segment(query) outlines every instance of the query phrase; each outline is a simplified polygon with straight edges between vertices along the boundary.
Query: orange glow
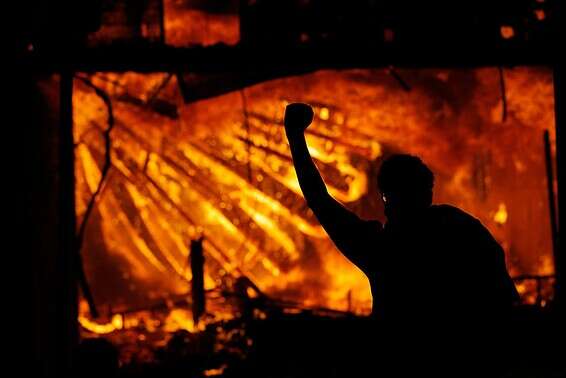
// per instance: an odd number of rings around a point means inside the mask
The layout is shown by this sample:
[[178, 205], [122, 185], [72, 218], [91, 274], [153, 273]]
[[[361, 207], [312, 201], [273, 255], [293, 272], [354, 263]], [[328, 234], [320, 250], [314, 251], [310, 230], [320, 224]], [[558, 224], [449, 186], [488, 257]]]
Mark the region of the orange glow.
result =
[[225, 365], [224, 365], [219, 368], [215, 369], [209, 369], [203, 372], [204, 376], [209, 377], [219, 376], [222, 375], [227, 366]]
[[500, 225], [504, 225], [507, 221], [508, 215], [506, 207], [504, 203], [500, 203], [498, 209], [493, 218], [493, 219], [496, 223]]
[[169, 314], [165, 322], [166, 322], [164, 329], [167, 332], [174, 332], [181, 329], [193, 332], [197, 330], [193, 321], [191, 312], [183, 309], [173, 309]]
[[328, 120], [330, 116], [330, 113], [328, 108], [322, 107], [320, 110], [319, 116], [321, 120]]
[[251, 288], [247, 288], [246, 291], [247, 295], [251, 298], [257, 298], [258, 296], [258, 294]]
[[515, 32], [513, 27], [507, 25], [503, 25], [500, 29], [501, 36], [505, 39], [510, 39], [514, 37], [515, 36]]
[[179, 47], [185, 47], [193, 45], [199, 45], [208, 46], [220, 43], [224, 43], [230, 45], [234, 45], [238, 43], [240, 38], [240, 30], [239, 15], [236, 13], [230, 13], [218, 14], [190, 8], [190, 4], [186, 2], [171, 0], [164, 0], [164, 17], [165, 39], [166, 44]]
[[[364, 218], [384, 219], [382, 206], [375, 192], [375, 175], [382, 157], [400, 151], [420, 155], [436, 174], [435, 202], [453, 204], [473, 214], [487, 226], [506, 251], [511, 274], [553, 274], [549, 229], [539, 220], [548, 218], [541, 131], [554, 128], [552, 75], [547, 69], [517, 68], [506, 70], [507, 122], [501, 123], [501, 95], [495, 67], [475, 70], [409, 70], [400, 73], [411, 85], [411, 92], [402, 91], [384, 70], [320, 71], [312, 74], [269, 81], [245, 89], [247, 108], [244, 113], [240, 92], [184, 104], [174, 77], [169, 80], [157, 97], [177, 109], [179, 118], [164, 115], [146, 101], [169, 75], [162, 73], [93, 74], [91, 81], [108, 93], [112, 100], [116, 124], [112, 134], [112, 166], [88, 226], [83, 256], [97, 304], [110, 308], [106, 324], [91, 321], [82, 307], [79, 321], [84, 328], [98, 334], [124, 329], [197, 331], [187, 304], [179, 301], [190, 297], [189, 243], [193, 238], [204, 235], [206, 290], [217, 289], [244, 274], [266, 295], [312, 307], [324, 307], [367, 315], [373, 302], [367, 278], [339, 253], [304, 202], [291, 161], [281, 122], [285, 104], [292, 101], [312, 102], [317, 116], [307, 132], [308, 147], [332, 195]], [[76, 143], [76, 210], [79, 222], [100, 179], [105, 150], [101, 132], [106, 128], [107, 109], [93, 91], [77, 80], [74, 90], [74, 135]], [[144, 310], [156, 303], [167, 303], [162, 320]], [[230, 317], [230, 310], [209, 310], [215, 317]], [[532, 287], [525, 282], [519, 288], [531, 299]], [[136, 315], [111, 317], [132, 310]], [[461, 83], [470, 86], [464, 96]], [[258, 294], [247, 288], [250, 298]]]
[[107, 323], [99, 323], [91, 320], [86, 316], [81, 315], [79, 318], [79, 323], [82, 327], [91, 332], [102, 335], [111, 333], [115, 331], [123, 328], [123, 324], [120, 315], [113, 316], [111, 321]]

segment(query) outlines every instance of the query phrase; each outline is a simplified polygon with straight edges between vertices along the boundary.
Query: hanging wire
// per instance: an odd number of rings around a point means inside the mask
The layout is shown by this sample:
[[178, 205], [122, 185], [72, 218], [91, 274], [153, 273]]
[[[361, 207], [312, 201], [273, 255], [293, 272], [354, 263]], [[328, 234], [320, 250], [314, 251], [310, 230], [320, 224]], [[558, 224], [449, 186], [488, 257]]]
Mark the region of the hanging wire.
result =
[[107, 120], [108, 126], [103, 133], [105, 145], [105, 157], [100, 180], [95, 191], [90, 198], [77, 234], [76, 245], [77, 254], [79, 259], [79, 268], [78, 266], [79, 279], [83, 293], [88, 304], [91, 315], [94, 319], [98, 317], [98, 312], [89, 286], [86, 277], [82, 261], [81, 252], [84, 241], [87, 224], [102, 189], [107, 179], [108, 173], [112, 165], [111, 156], [111, 133], [115, 123], [112, 105], [110, 98], [106, 92], [92, 83], [88, 78], [77, 75], [76, 78], [92, 89], [98, 97], [100, 97], [106, 106], [108, 115]]
[[386, 72], [396, 80], [403, 89], [407, 92], [411, 91], [411, 87], [401, 76], [392, 65], [387, 70]]
[[107, 121], [108, 126], [103, 133], [105, 148], [104, 163], [101, 172], [101, 177], [95, 191], [90, 199], [78, 232], [78, 242], [77, 247], [80, 252], [83, 242], [87, 223], [105, 182], [112, 164], [111, 157], [111, 152], [112, 144], [110, 135], [114, 127], [115, 123], [111, 101], [107, 93], [95, 85], [88, 79], [81, 76], [77, 76], [78, 79], [95, 91], [96, 95], [100, 97], [106, 105], [108, 114]]

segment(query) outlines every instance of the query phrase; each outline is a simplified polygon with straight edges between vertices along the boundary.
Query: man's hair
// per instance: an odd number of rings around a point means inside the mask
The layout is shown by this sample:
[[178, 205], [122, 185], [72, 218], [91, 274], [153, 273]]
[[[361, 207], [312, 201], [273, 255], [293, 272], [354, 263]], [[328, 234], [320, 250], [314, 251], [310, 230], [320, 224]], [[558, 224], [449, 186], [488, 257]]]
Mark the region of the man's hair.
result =
[[394, 193], [404, 195], [409, 195], [423, 193], [431, 193], [434, 185], [434, 176], [431, 170], [418, 157], [406, 154], [398, 154], [388, 157], [382, 164], [376, 180], [381, 193], [386, 195]]

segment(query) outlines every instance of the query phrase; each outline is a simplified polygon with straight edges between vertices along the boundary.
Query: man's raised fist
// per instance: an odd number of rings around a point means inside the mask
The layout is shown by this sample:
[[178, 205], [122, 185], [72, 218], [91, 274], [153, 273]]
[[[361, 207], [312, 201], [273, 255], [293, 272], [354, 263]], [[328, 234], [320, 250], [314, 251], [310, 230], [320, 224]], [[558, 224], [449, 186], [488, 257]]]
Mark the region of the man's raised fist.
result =
[[312, 109], [308, 104], [302, 103], [293, 103], [286, 106], [285, 112], [285, 116], [284, 120], [285, 128], [290, 131], [299, 131], [303, 132], [311, 123], [313, 121], [314, 113]]

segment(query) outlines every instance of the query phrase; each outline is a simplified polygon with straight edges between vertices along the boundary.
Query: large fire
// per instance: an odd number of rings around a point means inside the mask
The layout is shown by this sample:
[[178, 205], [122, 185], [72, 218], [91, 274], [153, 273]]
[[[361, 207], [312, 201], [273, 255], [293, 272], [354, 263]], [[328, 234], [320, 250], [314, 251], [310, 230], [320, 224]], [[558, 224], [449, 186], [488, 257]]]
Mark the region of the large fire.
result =
[[[544, 129], [554, 131], [552, 75], [549, 69], [519, 68], [503, 70], [506, 86], [502, 94], [498, 68], [467, 70], [403, 70], [399, 73], [410, 87], [409, 91], [385, 70], [326, 71], [269, 81], [218, 97], [187, 104], [183, 102], [175, 76], [165, 73], [142, 74], [134, 73], [81, 75], [110, 96], [115, 124], [110, 136], [112, 165], [88, 224], [82, 255], [97, 305], [109, 318], [107, 325], [90, 321], [85, 307], [81, 306], [81, 325], [94, 332], [103, 333], [127, 327], [127, 319], [114, 314], [144, 311], [161, 302], [170, 308], [167, 324], [181, 323], [181, 328], [195, 329], [190, 316], [174, 305], [189, 292], [191, 278], [188, 257], [190, 241], [202, 234], [205, 239], [205, 286], [211, 293], [244, 275], [268, 296], [310, 307], [321, 307], [367, 314], [371, 307], [371, 295], [366, 277], [336, 250], [304, 202], [295, 175], [281, 125], [285, 103], [302, 100], [315, 106], [316, 118], [307, 135], [309, 147], [333, 195], [364, 218], [384, 218], [376, 192], [375, 174], [383, 156], [400, 151], [420, 155], [436, 174], [435, 201], [454, 204], [477, 216], [504, 246], [511, 275], [549, 275], [553, 272], [542, 136]], [[108, 109], [101, 97], [81, 80], [76, 80], [73, 96], [76, 150], [76, 212], [81, 223], [87, 204], [100, 182], [105, 150], [103, 132], [107, 127]], [[533, 292], [526, 281], [519, 288], [526, 301], [533, 301]]]

